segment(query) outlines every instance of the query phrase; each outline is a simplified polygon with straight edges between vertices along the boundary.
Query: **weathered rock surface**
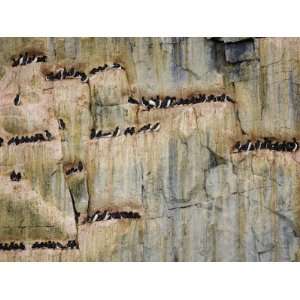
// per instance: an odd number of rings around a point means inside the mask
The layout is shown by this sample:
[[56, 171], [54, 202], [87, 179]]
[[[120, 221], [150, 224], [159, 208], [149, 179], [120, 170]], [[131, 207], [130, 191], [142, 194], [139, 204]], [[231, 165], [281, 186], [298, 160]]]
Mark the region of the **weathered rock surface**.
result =
[[[0, 38], [0, 135], [6, 142], [0, 149], [0, 242], [21, 241], [26, 244], [26, 251], [0, 251], [0, 261], [294, 261], [299, 259], [300, 217], [299, 153], [274, 152], [266, 150], [235, 154], [231, 150], [236, 141], [270, 136], [281, 140], [300, 139], [300, 114], [298, 80], [300, 39], [293, 38], [25, 38]], [[178, 98], [200, 93], [220, 94], [224, 92], [231, 96], [237, 103], [207, 103], [148, 111], [127, 103], [128, 97], [174, 96]], [[87, 73], [94, 67], [114, 62], [122, 64], [126, 70], [112, 70], [95, 74], [86, 85], [75, 79], [50, 82], [45, 80], [45, 74], [60, 67], [75, 67]], [[123, 128], [161, 122], [160, 132], [96, 140], [90, 140], [90, 129], [109, 131], [118, 126]], [[105, 209], [115, 211], [139, 211], [141, 219], [127, 219], [88, 223], [86, 217]], [[11, 67], [10, 58], [26, 51], [38, 51], [48, 56], [48, 63]], [[7, 146], [7, 141], [14, 136], [31, 135], [48, 129], [55, 138], [48, 142]], [[31, 250], [30, 245], [35, 241], [65, 241], [78, 240], [79, 250]], [[81, 161], [84, 165], [83, 171], [66, 176], [66, 170]], [[21, 182], [12, 182], [8, 176], [13, 169], [22, 173]], [[66, 130], [58, 130], [58, 119], [64, 119]], [[15, 106], [12, 99], [20, 93], [21, 105]]]

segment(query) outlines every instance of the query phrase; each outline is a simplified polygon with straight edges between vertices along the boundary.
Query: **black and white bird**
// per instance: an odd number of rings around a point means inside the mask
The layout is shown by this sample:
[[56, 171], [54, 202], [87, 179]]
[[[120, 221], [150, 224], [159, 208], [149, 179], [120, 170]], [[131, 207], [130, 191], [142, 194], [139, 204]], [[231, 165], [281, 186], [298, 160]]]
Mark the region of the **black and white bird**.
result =
[[16, 106], [20, 105], [20, 94], [17, 94], [14, 99], [14, 105]]
[[160, 130], [160, 122], [158, 122], [152, 126], [151, 129], [152, 132], [156, 132]]
[[149, 107], [152, 108], [156, 107], [156, 103], [154, 99], [152, 98], [151, 97], [148, 101], [149, 103]]
[[110, 138], [114, 135], [113, 134], [112, 132], [106, 132], [108, 133], [103, 133], [101, 134], [101, 138]]
[[45, 133], [48, 141], [51, 141], [53, 138], [52, 134], [47, 130], [45, 130]]
[[80, 79], [82, 83], [88, 83], [89, 79], [86, 74], [82, 72], [81, 77]]
[[138, 130], [138, 133], [142, 132], [146, 132], [150, 131], [151, 127], [151, 126], [150, 122], [149, 124], [147, 124], [142, 127]]
[[148, 110], [149, 110], [149, 103], [143, 96], [141, 101], [143, 106]]
[[8, 145], [13, 144], [15, 140], [15, 137], [13, 137], [8, 141]]
[[60, 130], [64, 130], [66, 127], [64, 121], [62, 119], [58, 119], [59, 128]]
[[129, 127], [125, 129], [124, 134], [125, 136], [129, 134], [132, 135], [135, 133], [135, 127]]
[[112, 136], [115, 137], [119, 136], [120, 134], [120, 128], [117, 126], [114, 131]]
[[112, 69], [116, 69], [125, 70], [125, 68], [121, 66], [121, 65], [117, 63], [113, 63], [111, 67]]
[[3, 138], [0, 137], [0, 148], [2, 146], [4, 142]]
[[233, 148], [234, 150], [234, 152], [240, 152], [241, 150], [242, 143], [241, 145], [240, 141], [236, 142], [236, 143]]
[[293, 150], [292, 151], [292, 152], [296, 152], [299, 148], [299, 144], [297, 142], [295, 138], [293, 138], [294, 146]]
[[78, 166], [78, 170], [80, 173], [83, 169], [83, 163], [80, 161], [79, 161]]
[[46, 62], [47, 60], [47, 56], [46, 55], [42, 55], [37, 57], [37, 62]]
[[235, 102], [230, 96], [226, 95], [225, 98], [226, 101], [233, 103], [235, 103]]
[[96, 136], [96, 131], [93, 127], [91, 130], [90, 139], [94, 139]]
[[128, 103], [138, 105], [140, 104], [139, 101], [130, 96], [128, 99]]

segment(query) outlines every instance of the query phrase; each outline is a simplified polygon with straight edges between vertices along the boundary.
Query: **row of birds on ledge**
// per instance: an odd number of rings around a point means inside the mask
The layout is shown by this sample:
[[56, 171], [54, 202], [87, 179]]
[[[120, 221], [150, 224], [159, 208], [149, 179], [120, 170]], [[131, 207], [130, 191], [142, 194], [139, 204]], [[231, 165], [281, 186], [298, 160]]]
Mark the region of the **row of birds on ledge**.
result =
[[287, 141], [280, 142], [276, 141], [274, 141], [270, 138], [263, 138], [263, 141], [260, 140], [252, 141], [248, 139], [246, 143], [242, 144], [239, 140], [234, 146], [234, 149], [233, 149], [235, 153], [244, 151], [249, 152], [247, 151], [262, 150], [266, 149], [274, 151], [292, 152], [296, 152], [299, 148], [299, 144], [294, 137], [292, 141], [287, 142]]
[[15, 67], [21, 65], [26, 65], [32, 63], [46, 62], [47, 60], [47, 56], [45, 55], [29, 55], [26, 51], [25, 54], [20, 54], [18, 58], [12, 58], [12, 67]]
[[200, 103], [213, 102], [230, 102], [235, 103], [235, 102], [230, 96], [224, 94], [224, 93], [220, 95], [216, 95], [210, 94], [211, 95], [200, 94], [197, 96], [193, 96], [190, 98], [182, 98], [178, 99], [175, 97], [166, 96], [166, 97], [161, 99], [158, 95], [156, 98], [152, 97], [148, 100], [143, 97], [139, 100], [135, 99], [134, 98], [130, 96], [128, 99], [128, 103], [137, 105], [141, 105], [147, 110], [163, 108], [167, 108], [175, 106], [184, 105], [196, 104]]
[[67, 176], [73, 174], [71, 173], [81, 172], [83, 169], [83, 164], [80, 160], [77, 166], [78, 167], [72, 167], [66, 171], [66, 174]]
[[[78, 243], [74, 240], [69, 240], [66, 245], [64, 245], [59, 242], [50, 241], [46, 242], [36, 242], [30, 247], [33, 249], [79, 249], [79, 247]], [[26, 248], [23, 242], [18, 243], [12, 242], [8, 243], [0, 243], [0, 250], [5, 251], [9, 251], [26, 250]]]
[[94, 215], [88, 218], [88, 221], [89, 223], [99, 221], [105, 221], [113, 219], [137, 219], [141, 218], [141, 215], [137, 212], [126, 212], [128, 211], [114, 212], [105, 211], [103, 212], [97, 211]]
[[[131, 135], [140, 133], [155, 132], [159, 131], [160, 127], [160, 122], [158, 122], [154, 124], [149, 123], [141, 127], [140, 129], [136, 130], [135, 127], [127, 127], [123, 132], [123, 133], [126, 137], [129, 133]], [[103, 138], [107, 138], [116, 137], [121, 135], [121, 131], [119, 127], [117, 126], [113, 131], [109, 132], [104, 132], [101, 130], [99, 130], [98, 133], [94, 127], [91, 131], [90, 138], [91, 139], [97, 138], [95, 139]]]
[[0, 243], [0, 250], [5, 251], [12, 251], [21, 250], [25, 250], [25, 246], [24, 243], [20, 242], [22, 243], [9, 242], [11, 243]]
[[87, 75], [84, 72], [76, 70], [73, 68], [72, 67], [69, 71], [65, 68], [61, 68], [56, 71], [57, 72], [52, 72], [46, 75], [46, 80], [48, 81], [52, 81], [68, 79], [75, 79], [77, 78], [81, 80], [81, 82], [86, 83], [90, 80], [89, 79]]
[[66, 245], [63, 245], [59, 242], [50, 241], [46, 242], [35, 242], [32, 246], [31, 248], [34, 249], [79, 249], [79, 247], [78, 243], [74, 240], [69, 240]]
[[[20, 136], [22, 137], [16, 136], [11, 138], [7, 143], [8, 145], [12, 145], [13, 144], [17, 145], [25, 143], [31, 143], [40, 142], [49, 141], [53, 140], [54, 137], [52, 135], [48, 130], [45, 130], [44, 133], [37, 133], [31, 136]], [[0, 137], [0, 147], [4, 144], [4, 140]], [[45, 133], [45, 137], [44, 135]]]

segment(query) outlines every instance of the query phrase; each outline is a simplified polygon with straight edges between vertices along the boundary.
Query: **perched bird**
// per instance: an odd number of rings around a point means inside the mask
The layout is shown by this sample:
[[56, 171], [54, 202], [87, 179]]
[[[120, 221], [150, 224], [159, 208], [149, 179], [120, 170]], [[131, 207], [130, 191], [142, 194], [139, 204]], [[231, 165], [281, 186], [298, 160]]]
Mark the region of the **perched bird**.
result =
[[14, 144], [15, 138], [16, 137], [13, 137], [8, 141], [8, 145], [12, 144], [13, 142]]
[[121, 65], [117, 63], [113, 63], [111, 67], [111, 68], [116, 69], [120, 69], [125, 70], [125, 68], [121, 66]]
[[102, 133], [100, 137], [103, 138], [109, 138], [113, 136], [113, 133], [109, 132], [105, 133]]
[[3, 138], [0, 137], [0, 148], [2, 146], [4, 142]]
[[15, 171], [13, 170], [10, 175], [11, 182], [12, 181], [17, 181], [17, 175]]
[[291, 151], [295, 152], [299, 149], [299, 145], [296, 140], [297, 139], [293, 138], [294, 146], [293, 150]]
[[64, 130], [66, 127], [64, 121], [62, 119], [58, 119], [59, 127], [59, 129]]
[[237, 141], [233, 148], [234, 150], [238, 150], [236, 151], [239, 152], [241, 151], [241, 146], [242, 146], [239, 140], [238, 143]]
[[235, 103], [235, 102], [230, 96], [226, 95], [225, 98], [226, 101], [230, 102]]
[[140, 104], [138, 100], [135, 99], [130, 96], [128, 99], [128, 103], [139, 105]]
[[143, 131], [146, 132], [150, 130], [151, 126], [150, 122], [149, 124], [147, 124], [142, 127], [138, 130], [138, 134], [139, 133]]
[[148, 102], [149, 102], [149, 107], [152, 108], [156, 107], [156, 103], [154, 99], [152, 98], [150, 98]]
[[124, 134], [125, 136], [129, 134], [132, 135], [135, 133], [135, 127], [129, 127], [125, 129]]
[[46, 76], [46, 81], [54, 81], [56, 77], [55, 76], [53, 72], [52, 72], [47, 75]]
[[96, 135], [97, 138], [101, 138], [102, 134], [102, 130], [99, 130]]
[[152, 126], [151, 129], [152, 132], [156, 132], [159, 131], [160, 127], [160, 122], [158, 122]]
[[114, 131], [112, 135], [114, 137], [116, 137], [120, 135], [120, 128], [117, 126]]
[[89, 73], [93, 75], [97, 73], [99, 71], [98, 68], [93, 68]]
[[83, 169], [83, 165], [81, 161], [79, 161], [78, 166], [78, 170], [80, 173]]
[[156, 108], [160, 108], [161, 107], [161, 103], [162, 103], [158, 95], [157, 94], [155, 101]]
[[80, 78], [81, 82], [86, 83], [90, 80], [89, 79], [85, 73], [82, 73], [81, 76], [81, 80]]
[[46, 62], [47, 58], [47, 56], [45, 55], [41, 55], [43, 56], [38, 56], [37, 58], [37, 62]]
[[45, 130], [46, 138], [47, 136], [48, 141], [52, 140], [53, 138], [52, 134], [47, 130]]
[[12, 67], [14, 67], [18, 66], [19, 62], [19, 60], [15, 58], [10, 59], [12, 60]]
[[143, 106], [148, 110], [150, 109], [149, 106], [149, 102], [143, 97], [142, 96], [142, 101], [141, 101]]
[[90, 139], [94, 139], [96, 136], [96, 131], [93, 127], [91, 130]]
[[17, 94], [14, 99], [14, 105], [16, 106], [20, 105], [20, 94]]

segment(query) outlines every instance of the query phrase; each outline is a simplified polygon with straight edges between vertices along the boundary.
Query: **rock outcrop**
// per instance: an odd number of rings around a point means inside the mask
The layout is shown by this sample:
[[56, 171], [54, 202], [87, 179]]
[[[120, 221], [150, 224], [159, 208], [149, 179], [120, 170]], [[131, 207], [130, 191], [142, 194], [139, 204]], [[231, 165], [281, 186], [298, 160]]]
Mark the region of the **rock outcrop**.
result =
[[[0, 149], [0, 243], [23, 242], [26, 250], [0, 250], [0, 261], [299, 261], [300, 217], [300, 185], [298, 181], [300, 170], [300, 152], [283, 152], [264, 150], [235, 153], [232, 148], [237, 141], [254, 140], [270, 137], [279, 140], [300, 140], [300, 113], [298, 81], [300, 39], [294, 38], [0, 38], [0, 136], [4, 141]], [[191, 97], [200, 93], [229, 95], [235, 102], [207, 102], [147, 111], [140, 106], [128, 103], [129, 95], [136, 99], [169, 96], [179, 98]], [[121, 131], [130, 126], [141, 128], [144, 124], [160, 122], [160, 131], [107, 138], [90, 139], [92, 128], [106, 132], [113, 131], [118, 125]], [[65, 67], [81, 70], [89, 76], [89, 83], [77, 79], [46, 81], [46, 74]], [[10, 58], [26, 52], [46, 54], [48, 61], [13, 67]], [[137, 212], [141, 218], [115, 218], [91, 223], [91, 218], [97, 211], [124, 212]], [[12, 137], [31, 136], [47, 129], [53, 137], [42, 142], [7, 145]], [[79, 246], [72, 249], [31, 249], [32, 244], [38, 241], [55, 241], [64, 245], [74, 239]], [[88, 73], [92, 68], [117, 62], [125, 68], [109, 68], [92, 76]], [[21, 173], [21, 181], [11, 181], [10, 175], [13, 170]], [[83, 168], [67, 175], [66, 171], [77, 167], [81, 161]], [[14, 97], [20, 94], [20, 105], [14, 105]], [[65, 129], [59, 129], [59, 118], [65, 122]]]

